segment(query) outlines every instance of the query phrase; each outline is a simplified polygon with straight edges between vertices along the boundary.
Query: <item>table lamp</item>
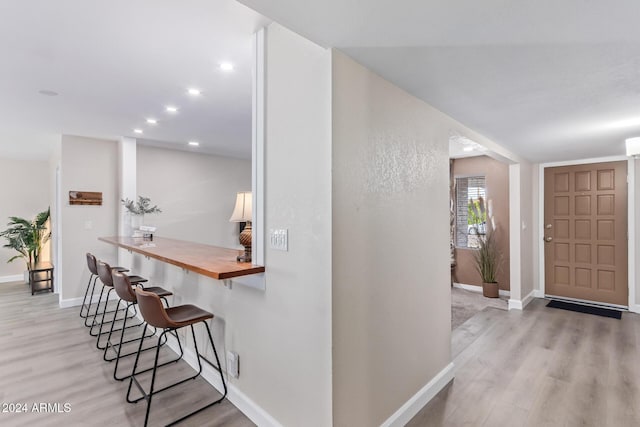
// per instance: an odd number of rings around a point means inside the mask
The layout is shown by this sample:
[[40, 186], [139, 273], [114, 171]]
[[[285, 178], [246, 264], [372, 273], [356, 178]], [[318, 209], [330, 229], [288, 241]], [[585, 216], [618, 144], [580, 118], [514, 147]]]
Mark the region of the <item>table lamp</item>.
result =
[[240, 244], [244, 246], [245, 249], [244, 254], [237, 257], [237, 261], [246, 262], [251, 262], [252, 234], [251, 222], [252, 220], [252, 194], [249, 190], [245, 192], [238, 192], [237, 195], [236, 204], [229, 222], [247, 222], [239, 237]]

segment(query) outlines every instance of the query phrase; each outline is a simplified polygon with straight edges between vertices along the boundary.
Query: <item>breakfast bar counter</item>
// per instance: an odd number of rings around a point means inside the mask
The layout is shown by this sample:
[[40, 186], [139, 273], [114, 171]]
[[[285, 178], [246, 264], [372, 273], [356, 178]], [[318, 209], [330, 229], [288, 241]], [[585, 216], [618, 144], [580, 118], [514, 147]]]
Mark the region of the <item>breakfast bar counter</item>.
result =
[[112, 236], [114, 237], [100, 237], [99, 240], [136, 253], [152, 258], [216, 279], [221, 280], [265, 272], [265, 267], [249, 263], [236, 261], [236, 257], [245, 251], [224, 248], [203, 244], [153, 236], [153, 241], [135, 237]]

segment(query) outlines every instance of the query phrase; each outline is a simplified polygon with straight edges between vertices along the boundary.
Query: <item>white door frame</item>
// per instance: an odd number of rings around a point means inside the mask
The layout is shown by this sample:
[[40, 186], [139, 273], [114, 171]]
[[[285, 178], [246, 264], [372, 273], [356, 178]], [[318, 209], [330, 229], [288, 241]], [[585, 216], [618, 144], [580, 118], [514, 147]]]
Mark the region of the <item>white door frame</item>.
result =
[[537, 240], [539, 259], [539, 286], [540, 292], [539, 297], [545, 297], [545, 268], [544, 245], [540, 244], [541, 233], [544, 228], [544, 169], [550, 167], [554, 167], [620, 161], [627, 161], [627, 177], [628, 189], [627, 193], [628, 213], [627, 223], [628, 241], [628, 309], [633, 312], [640, 313], [640, 304], [636, 304], [635, 299], [635, 278], [636, 274], [634, 261], [635, 259], [635, 162], [633, 158], [629, 158], [625, 156], [611, 156], [607, 157], [593, 158], [559, 162], [543, 163], [539, 164], [539, 183], [538, 187], [539, 193], [538, 220], [538, 233], [534, 233], [538, 240]]
[[53, 261], [55, 269], [54, 290], [58, 295], [59, 305], [62, 300], [62, 293], [61, 286], [63, 274], [62, 267], [62, 225], [61, 216], [62, 209], [61, 168], [59, 164], [58, 164], [55, 169], [54, 214], [55, 224], [53, 224], [53, 237], [54, 257]]

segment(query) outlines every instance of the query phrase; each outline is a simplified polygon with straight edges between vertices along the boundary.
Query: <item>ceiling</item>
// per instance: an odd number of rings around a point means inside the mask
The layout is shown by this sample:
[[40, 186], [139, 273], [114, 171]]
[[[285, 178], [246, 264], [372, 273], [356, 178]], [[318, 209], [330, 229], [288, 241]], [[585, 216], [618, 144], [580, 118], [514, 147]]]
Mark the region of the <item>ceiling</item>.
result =
[[[249, 157], [251, 150], [251, 34], [271, 21], [233, 0], [118, 0], [102, 1], [70, 0], [0, 1], [0, 156], [47, 158], [52, 144], [65, 134], [114, 139], [124, 136], [141, 138], [146, 143], [185, 149], [187, 141], [197, 141], [202, 145], [196, 150], [240, 157]], [[232, 72], [220, 71], [219, 64], [228, 61], [236, 66]], [[201, 89], [202, 95], [194, 98], [186, 93], [191, 86]], [[169, 114], [164, 111], [166, 105], [178, 106], [178, 114]], [[151, 117], [158, 120], [158, 125], [148, 125], [145, 120]], [[57, 96], [41, 95], [41, 90], [58, 92]], [[143, 135], [133, 134], [135, 127], [144, 131]]]
[[[401, 87], [515, 153], [533, 161], [554, 161], [624, 154], [624, 138], [640, 135], [640, 32], [634, 24], [640, 14], [640, 2], [621, 0], [614, 5], [586, 0], [541, 1], [524, 4], [493, 0], [478, 2], [454, 2], [443, 0], [368, 1], [366, 9], [357, 0], [326, 0], [322, 2], [303, 2], [295, 0], [241, 0], [263, 16], [232, 0], [152, 0], [93, 2], [82, 0], [23, 0], [0, 2], [0, 156], [47, 158], [52, 145], [62, 133], [114, 139], [124, 136], [138, 137], [144, 143], [184, 149], [187, 141], [200, 141], [199, 151], [242, 157], [250, 157], [251, 89], [251, 34], [272, 19], [323, 45], [336, 47]], [[204, 94], [196, 99], [185, 94], [188, 87], [198, 87]], [[222, 72], [218, 67], [225, 60], [235, 64], [234, 72]], [[168, 103], [180, 107], [174, 116], [163, 112]], [[149, 116], [160, 121], [154, 126], [144, 123]], [[56, 91], [58, 96], [40, 95], [41, 90]], [[144, 130], [143, 136], [133, 134], [134, 127]]]
[[640, 3], [635, 0], [620, 0], [614, 3], [585, 0], [514, 2], [503, 0], [487, 0], [480, 2], [437, 0], [370, 1], [365, 4], [356, 0], [326, 0], [319, 2], [302, 2], [298, 0], [240, 0], [246, 5], [318, 43], [328, 47], [336, 47], [392, 82], [522, 157], [538, 162], [545, 162], [618, 155], [624, 155], [624, 138], [640, 135], [640, 33], [636, 22], [640, 12]]

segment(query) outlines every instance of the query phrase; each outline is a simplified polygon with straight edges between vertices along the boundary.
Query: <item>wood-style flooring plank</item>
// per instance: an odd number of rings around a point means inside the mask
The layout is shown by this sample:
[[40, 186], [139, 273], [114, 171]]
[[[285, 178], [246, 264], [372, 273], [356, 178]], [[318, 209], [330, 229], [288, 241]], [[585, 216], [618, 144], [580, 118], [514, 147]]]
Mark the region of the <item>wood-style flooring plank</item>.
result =
[[[114, 364], [103, 361], [103, 352], [95, 347], [96, 338], [90, 336], [79, 315], [79, 307], [59, 309], [57, 295], [48, 293], [31, 295], [28, 287], [21, 283], [0, 284], [0, 403], [27, 404], [27, 413], [0, 413], [0, 425], [12, 427], [29, 426], [143, 426], [146, 403], [128, 404], [125, 399], [128, 382], [115, 381], [112, 377]], [[201, 377], [153, 397], [149, 426], [164, 425], [218, 397], [218, 392]], [[246, 427], [255, 425], [227, 400], [183, 422], [180, 426], [210, 426]], [[157, 376], [160, 384], [186, 377], [195, 372], [184, 361], [161, 368]], [[143, 352], [141, 363], [151, 366], [154, 351]], [[161, 351], [161, 360], [175, 357], [175, 353], [165, 346]], [[132, 366], [133, 357], [123, 359], [123, 368]], [[36, 411], [40, 404], [51, 404], [42, 412]], [[141, 333], [139, 329], [127, 331], [127, 336]], [[69, 406], [69, 411], [65, 412], [65, 404]]]
[[640, 315], [625, 312], [620, 320], [601, 317], [593, 315], [548, 308], [545, 300], [535, 300], [522, 312], [509, 312], [488, 309], [480, 313], [453, 332], [452, 345], [456, 377], [407, 424], [411, 427], [449, 427], [468, 426], [501, 427], [579, 426], [616, 427], [640, 425]]

